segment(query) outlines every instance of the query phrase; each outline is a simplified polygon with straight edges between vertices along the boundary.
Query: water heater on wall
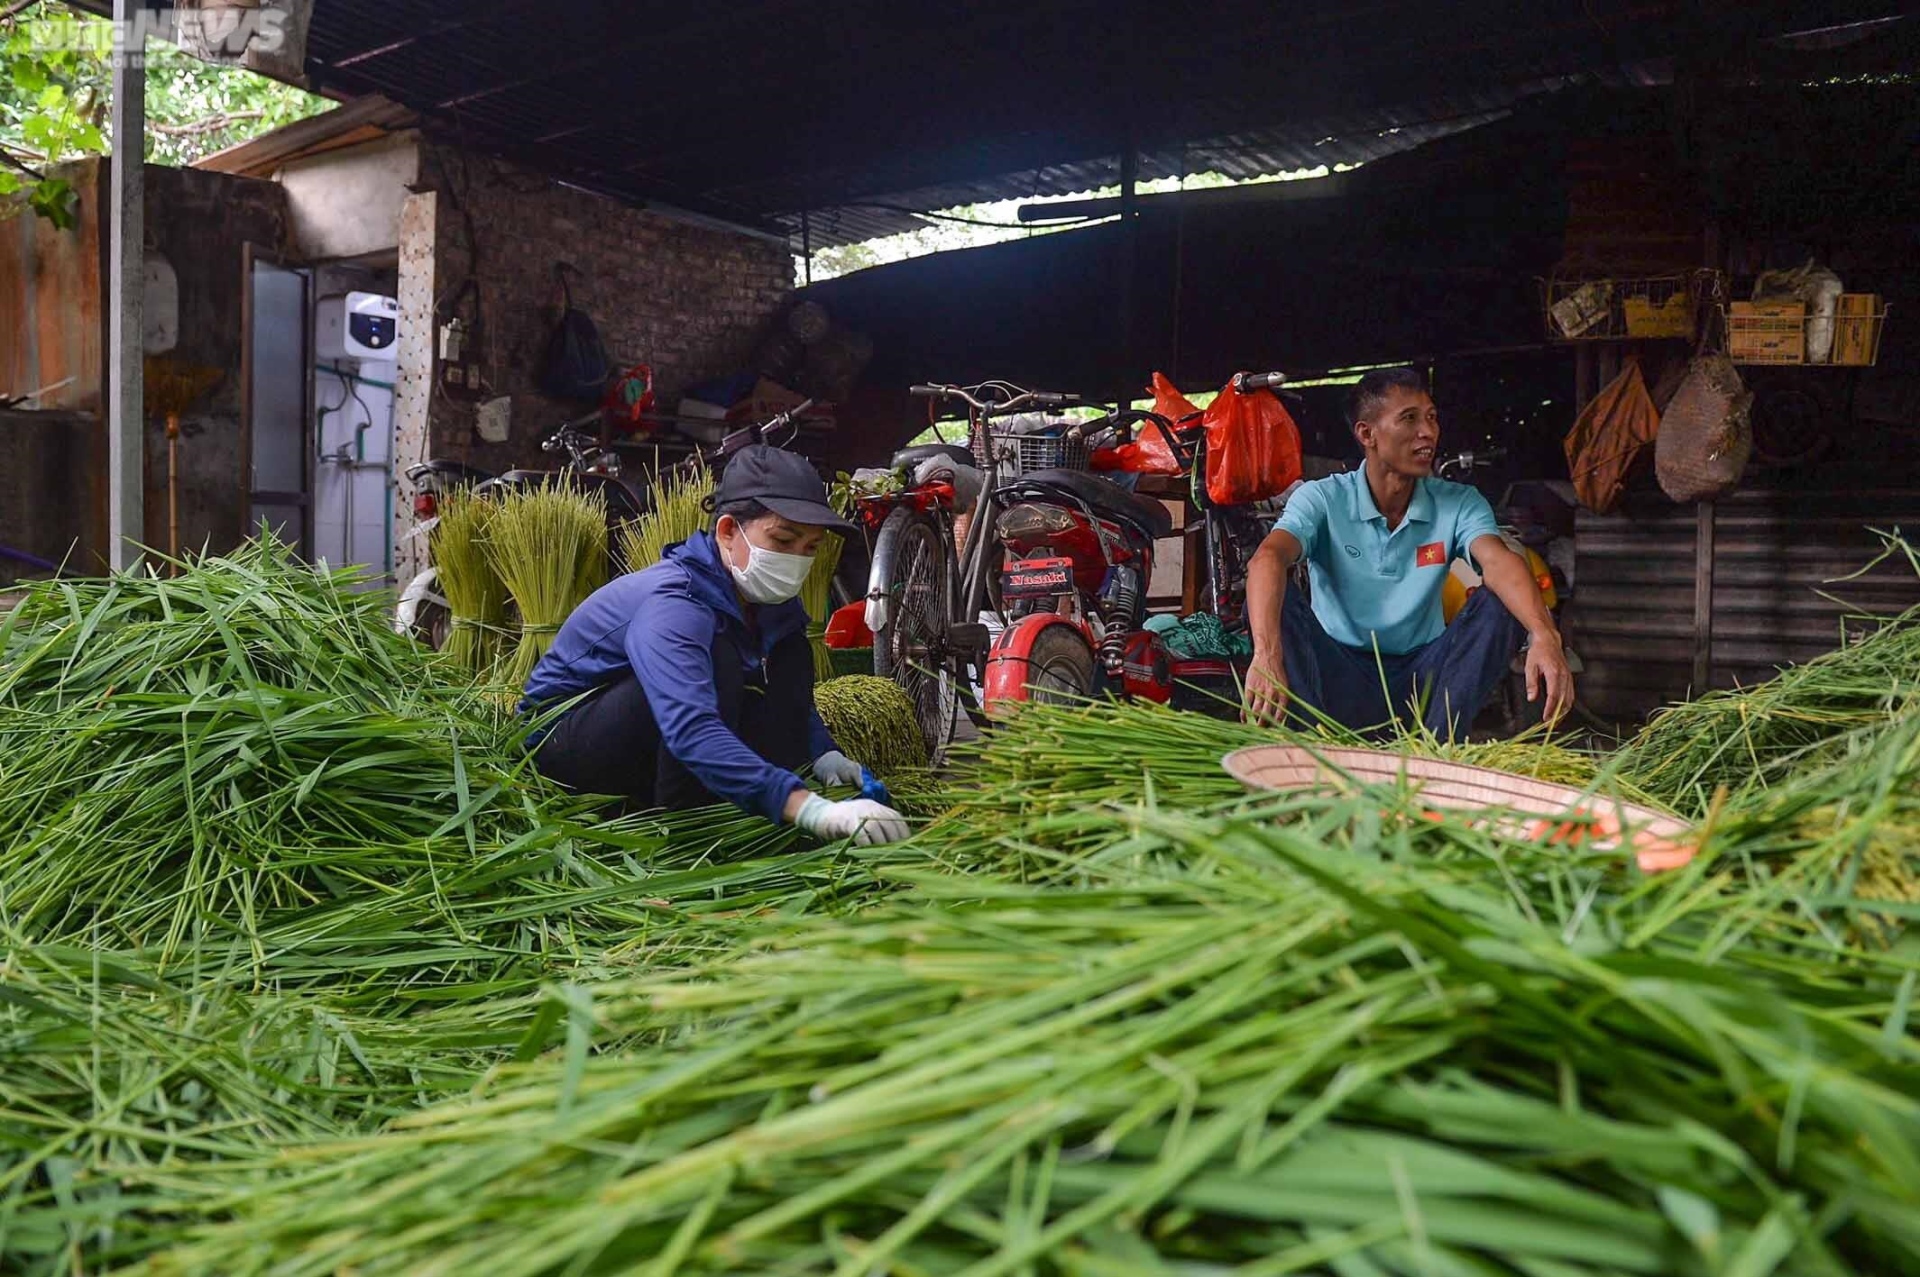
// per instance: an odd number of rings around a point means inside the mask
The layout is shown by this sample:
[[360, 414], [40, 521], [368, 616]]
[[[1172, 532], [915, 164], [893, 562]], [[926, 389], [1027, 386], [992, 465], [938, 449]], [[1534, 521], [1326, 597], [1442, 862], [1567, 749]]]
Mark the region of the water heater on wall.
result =
[[316, 353], [320, 359], [350, 359], [379, 362], [394, 362], [398, 332], [399, 306], [395, 297], [355, 291], [323, 297], [319, 300], [316, 330]]

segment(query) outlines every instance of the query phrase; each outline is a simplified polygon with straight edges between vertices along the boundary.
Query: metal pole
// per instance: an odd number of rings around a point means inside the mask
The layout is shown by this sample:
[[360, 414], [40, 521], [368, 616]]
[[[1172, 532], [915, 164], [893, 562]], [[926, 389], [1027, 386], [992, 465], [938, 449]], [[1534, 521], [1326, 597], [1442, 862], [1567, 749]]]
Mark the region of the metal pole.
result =
[[803, 246], [804, 276], [805, 286], [810, 287], [813, 281], [812, 262], [813, 253], [810, 220], [810, 211], [803, 209], [801, 215], [801, 225]]
[[109, 287], [108, 382], [109, 557], [113, 568], [124, 571], [137, 563], [144, 534], [144, 416], [143, 322], [144, 298], [144, 163], [145, 107], [144, 58], [145, 27], [137, 0], [113, 0], [118, 46], [112, 72], [112, 131]]

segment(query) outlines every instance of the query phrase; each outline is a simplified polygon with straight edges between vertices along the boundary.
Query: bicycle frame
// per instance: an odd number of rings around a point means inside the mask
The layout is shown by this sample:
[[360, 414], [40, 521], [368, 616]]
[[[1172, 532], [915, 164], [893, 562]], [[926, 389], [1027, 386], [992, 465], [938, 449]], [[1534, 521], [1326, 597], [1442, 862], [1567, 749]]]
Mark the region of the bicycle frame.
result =
[[[989, 419], [1035, 407], [1052, 408], [1076, 406], [1080, 401], [1074, 396], [1022, 390], [1004, 383], [986, 383], [972, 389], [949, 385], [915, 385], [910, 392], [920, 397], [958, 400], [968, 406], [969, 440], [977, 457], [985, 453], [981, 494], [970, 520], [963, 543], [953, 549], [960, 574], [956, 595], [958, 618], [949, 618], [950, 645], [968, 650], [968, 664], [976, 678], [983, 677], [991, 635], [978, 619], [991, 603], [994, 567], [990, 557], [997, 542], [996, 523], [1000, 512], [997, 494], [1002, 466], [1000, 451], [993, 445]], [[942, 519], [942, 535], [951, 544], [951, 521]], [[982, 397], [982, 392], [997, 391], [1003, 397], [996, 401]], [[994, 612], [1004, 622], [1004, 613], [996, 606]]]

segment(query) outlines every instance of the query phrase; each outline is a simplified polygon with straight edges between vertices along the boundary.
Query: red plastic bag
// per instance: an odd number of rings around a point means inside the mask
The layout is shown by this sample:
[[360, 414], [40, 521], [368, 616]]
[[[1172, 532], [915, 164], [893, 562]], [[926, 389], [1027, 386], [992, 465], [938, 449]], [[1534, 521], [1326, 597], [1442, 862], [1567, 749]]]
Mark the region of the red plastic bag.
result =
[[[1098, 470], [1116, 470], [1128, 473], [1174, 475], [1183, 473], [1184, 468], [1172, 452], [1165, 438], [1157, 428], [1145, 425], [1136, 428], [1134, 441], [1112, 449], [1103, 449], [1090, 459], [1091, 468]], [[1161, 373], [1155, 372], [1152, 379], [1153, 411], [1165, 417], [1176, 427], [1182, 419], [1200, 412]]]
[[1303, 476], [1303, 452], [1299, 429], [1279, 397], [1269, 392], [1239, 393], [1230, 382], [1203, 414], [1207, 443], [1206, 483], [1209, 499], [1217, 506], [1245, 505], [1279, 495]]
[[654, 373], [651, 367], [643, 364], [628, 368], [609, 382], [602, 406], [613, 428], [627, 434], [646, 428], [644, 419], [655, 407]]

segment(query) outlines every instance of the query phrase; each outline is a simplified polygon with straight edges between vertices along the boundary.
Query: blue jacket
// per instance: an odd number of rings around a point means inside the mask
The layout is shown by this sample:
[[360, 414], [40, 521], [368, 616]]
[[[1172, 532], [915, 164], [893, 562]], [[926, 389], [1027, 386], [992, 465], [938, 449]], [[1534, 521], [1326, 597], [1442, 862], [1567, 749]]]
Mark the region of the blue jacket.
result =
[[[522, 712], [570, 698], [633, 671], [653, 711], [665, 748], [715, 795], [779, 823], [789, 794], [804, 786], [795, 774], [766, 762], [721, 721], [714, 687], [713, 646], [722, 629], [732, 630], [743, 654], [749, 651], [748, 630], [736, 588], [710, 532], [668, 548], [662, 561], [642, 571], [625, 575], [596, 591], [567, 620], [525, 685]], [[760, 655], [746, 666], [751, 669], [780, 642], [805, 631], [809, 618], [798, 599], [757, 608]], [[809, 722], [809, 756], [816, 758], [836, 747], [816, 711]]]

